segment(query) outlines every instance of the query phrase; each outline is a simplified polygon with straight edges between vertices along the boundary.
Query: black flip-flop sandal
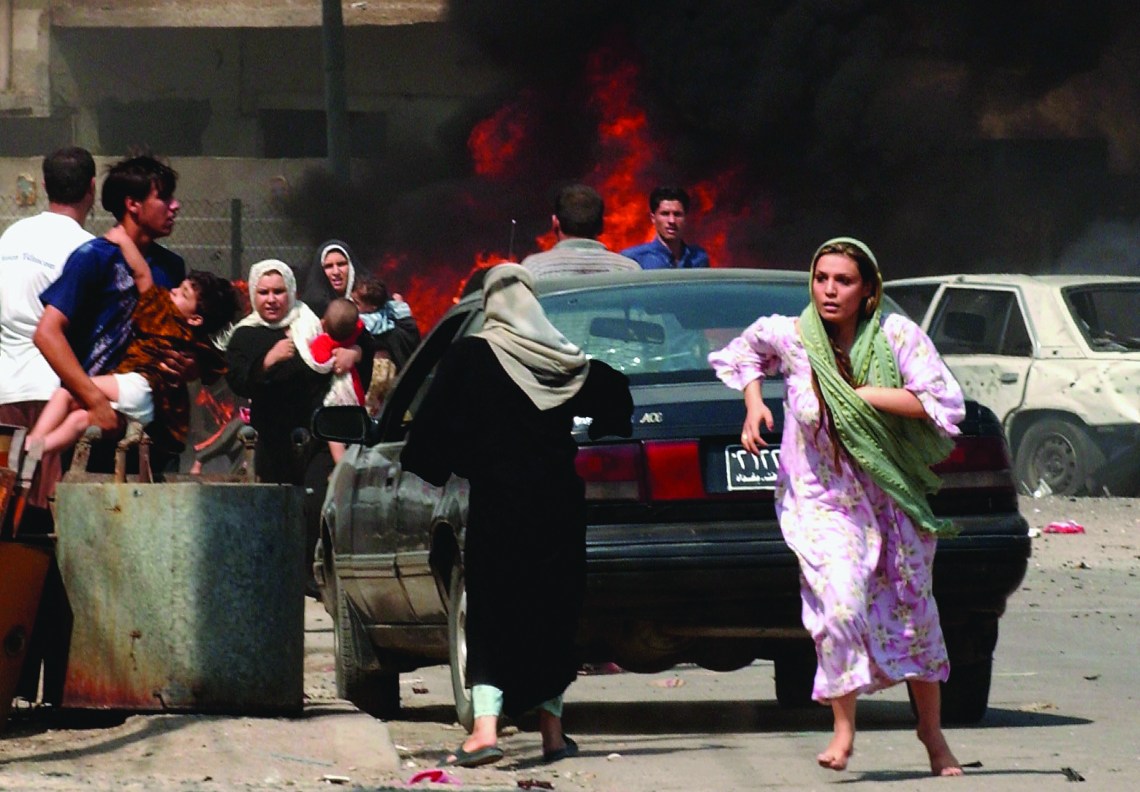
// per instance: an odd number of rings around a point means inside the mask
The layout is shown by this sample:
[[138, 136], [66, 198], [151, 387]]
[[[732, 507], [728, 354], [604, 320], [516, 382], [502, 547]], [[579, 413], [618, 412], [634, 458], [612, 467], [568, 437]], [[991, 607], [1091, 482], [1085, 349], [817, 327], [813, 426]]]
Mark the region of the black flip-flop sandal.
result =
[[565, 743], [563, 748], [543, 753], [543, 762], [549, 764], [567, 758], [576, 757], [579, 753], [579, 748], [576, 742], [568, 736], [562, 735]]
[[489, 746], [470, 752], [464, 751], [462, 744], [450, 753], [456, 758], [450, 761], [446, 757], [438, 763], [437, 767], [460, 767], [471, 768], [493, 763], [501, 760], [504, 756], [502, 749], [497, 746]]

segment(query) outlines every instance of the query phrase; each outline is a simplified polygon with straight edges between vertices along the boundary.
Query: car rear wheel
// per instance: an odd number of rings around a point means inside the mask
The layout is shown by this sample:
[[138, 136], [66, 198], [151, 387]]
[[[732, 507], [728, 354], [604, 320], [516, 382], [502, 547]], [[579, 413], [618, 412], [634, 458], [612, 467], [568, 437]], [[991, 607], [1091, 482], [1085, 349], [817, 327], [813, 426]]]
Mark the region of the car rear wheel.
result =
[[456, 563], [452, 569], [449, 596], [448, 626], [449, 630], [449, 657], [452, 685], [457, 717], [457, 721], [469, 732], [473, 729], [474, 719], [470, 685], [466, 678], [467, 668], [466, 626], [467, 602], [464, 573], [462, 563]]
[[952, 666], [950, 677], [941, 687], [942, 713], [942, 722], [949, 725], [977, 723], [986, 715], [992, 676], [992, 658], [971, 663], [962, 663]]
[[1095, 492], [1096, 488], [1094, 477], [1104, 464], [1105, 460], [1103, 453], [1085, 430], [1071, 421], [1059, 418], [1046, 418], [1032, 424], [1023, 435], [1017, 449], [1015, 465], [1017, 479], [1031, 491], [1036, 491], [1043, 481], [1053, 493], [1060, 495], [1080, 495]]
[[776, 697], [779, 705], [785, 708], [801, 708], [813, 705], [812, 693], [817, 666], [817, 662], [814, 645], [805, 642], [789, 648], [774, 656]]
[[338, 696], [351, 702], [363, 712], [382, 719], [392, 719], [398, 716], [400, 707], [399, 674], [395, 672], [382, 672], [373, 669], [378, 663], [370, 643], [341, 586], [336, 585], [336, 617], [334, 625], [334, 647], [336, 687]]

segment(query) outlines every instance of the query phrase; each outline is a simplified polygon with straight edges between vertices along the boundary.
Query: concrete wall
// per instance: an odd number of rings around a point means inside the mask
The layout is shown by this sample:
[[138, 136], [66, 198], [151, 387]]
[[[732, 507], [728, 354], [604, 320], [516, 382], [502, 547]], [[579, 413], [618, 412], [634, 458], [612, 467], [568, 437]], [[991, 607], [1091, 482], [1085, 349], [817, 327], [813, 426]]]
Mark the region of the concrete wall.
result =
[[[52, 0], [53, 25], [64, 27], [278, 27], [320, 26], [321, 22], [321, 0], [298, 1], [294, 0]], [[342, 15], [346, 26], [384, 25], [398, 25], [441, 21], [446, 9], [446, 0], [370, 0], [363, 2], [342, 0]]]
[[[324, 167], [324, 160], [281, 159], [275, 160], [244, 158], [201, 158], [173, 157], [168, 162], [179, 174], [177, 197], [183, 200], [226, 200], [237, 198], [250, 203], [264, 203], [269, 201], [274, 190], [279, 189], [281, 184], [296, 184], [307, 169]], [[17, 183], [21, 175], [31, 177], [36, 183], [40, 204], [45, 202], [42, 192], [42, 156], [16, 158], [0, 157], [0, 206], [15, 205], [17, 192]], [[100, 183], [107, 167], [119, 158], [96, 156], [97, 179]]]
[[[139, 144], [170, 156], [258, 157], [319, 155], [323, 142], [324, 76], [318, 3], [244, 0], [193, 2], [0, 0], [0, 18], [6, 3], [11, 6], [10, 34], [2, 39], [10, 54], [9, 90], [0, 89], [0, 156], [34, 156], [62, 145], [77, 144], [111, 157]], [[410, 141], [430, 147], [478, 97], [496, 93], [505, 77], [443, 22], [443, 2], [423, 2], [345, 4], [348, 107], [354, 156], [376, 156]], [[316, 138], [308, 147], [286, 152], [280, 142]]]
[[50, 114], [50, 91], [49, 74], [50, 52], [50, 17], [48, 0], [0, 0], [0, 75], [0, 113], [11, 112], [43, 117]]

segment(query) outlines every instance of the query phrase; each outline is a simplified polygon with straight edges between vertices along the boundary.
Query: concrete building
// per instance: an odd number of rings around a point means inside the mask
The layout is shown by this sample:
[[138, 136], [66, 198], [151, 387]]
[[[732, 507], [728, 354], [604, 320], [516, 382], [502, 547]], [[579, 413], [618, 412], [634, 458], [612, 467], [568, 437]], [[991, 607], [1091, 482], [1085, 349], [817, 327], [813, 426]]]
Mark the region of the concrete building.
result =
[[[117, 157], [138, 144], [172, 157], [308, 158], [325, 156], [324, 85], [320, 0], [0, 0], [0, 157], [35, 157], [59, 145], [82, 144], [98, 154]], [[353, 157], [377, 156], [385, 147], [413, 137], [421, 145], [476, 97], [492, 91], [500, 75], [444, 22], [446, 0], [371, 0], [343, 3], [350, 147]]]

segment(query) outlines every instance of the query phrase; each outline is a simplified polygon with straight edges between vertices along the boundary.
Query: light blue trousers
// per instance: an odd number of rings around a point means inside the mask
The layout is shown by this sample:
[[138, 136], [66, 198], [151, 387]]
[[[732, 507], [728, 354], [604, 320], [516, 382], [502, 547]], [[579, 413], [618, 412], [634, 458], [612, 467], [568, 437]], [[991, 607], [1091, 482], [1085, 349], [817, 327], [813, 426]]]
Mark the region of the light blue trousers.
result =
[[[494, 716], [501, 716], [503, 703], [503, 692], [498, 688], [490, 685], [479, 684], [472, 686], [472, 698], [474, 717]], [[560, 695], [540, 704], [539, 708], [545, 710], [555, 717], [561, 718], [563, 706], [563, 697]]]

